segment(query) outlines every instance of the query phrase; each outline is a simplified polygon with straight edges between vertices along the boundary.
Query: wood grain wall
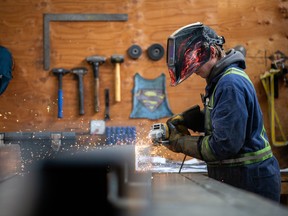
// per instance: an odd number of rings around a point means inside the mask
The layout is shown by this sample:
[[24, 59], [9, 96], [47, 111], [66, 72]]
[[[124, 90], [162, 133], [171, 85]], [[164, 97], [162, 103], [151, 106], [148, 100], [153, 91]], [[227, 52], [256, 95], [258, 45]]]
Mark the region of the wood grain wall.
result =
[[[0, 96], [0, 132], [21, 131], [25, 132], [38, 131], [72, 131], [89, 135], [91, 120], [100, 120], [104, 118], [104, 88], [110, 88], [110, 119], [105, 125], [130, 126], [136, 126], [139, 138], [145, 139], [152, 124], [165, 119], [154, 121], [146, 119], [129, 119], [132, 108], [132, 99], [133, 77], [137, 72], [147, 79], [157, 78], [162, 73], [166, 74], [167, 95], [170, 106], [174, 113], [178, 113], [195, 104], [201, 104], [200, 93], [204, 93], [205, 81], [196, 76], [191, 77], [178, 87], [169, 87], [169, 78], [164, 57], [158, 61], [150, 61], [145, 50], [153, 43], [160, 43], [166, 48], [166, 38], [175, 30], [184, 25], [194, 22], [199, 21], [214, 28], [220, 35], [224, 35], [226, 39], [226, 50], [241, 43], [247, 50], [247, 72], [255, 85], [264, 115], [266, 129], [270, 132], [268, 117], [267, 99], [259, 78], [264, 72], [270, 69], [271, 62], [267, 57], [279, 50], [288, 56], [288, 17], [287, 12], [288, 4], [287, 0], [223, 0], [219, 1], [197, 0], [130, 0], [100, 0], [96, 1], [88, 0], [0, 0], [0, 44], [10, 49], [15, 59], [15, 68], [13, 72], [13, 78], [5, 93]], [[50, 29], [51, 59], [50, 69], [57, 67], [72, 68], [82, 66], [88, 68], [88, 74], [84, 76], [85, 108], [85, 115], [80, 116], [78, 103], [77, 80], [73, 74], [68, 74], [63, 77], [64, 105], [63, 119], [57, 119], [57, 94], [58, 84], [57, 77], [43, 68], [43, 17], [44, 13], [53, 14], [79, 13], [109, 14], [123, 13], [128, 15], [128, 20], [124, 22], [50, 22]], [[93, 90], [94, 86], [92, 68], [84, 59], [91, 55], [97, 55], [106, 56], [107, 60], [100, 68], [100, 113], [94, 113]], [[279, 97], [276, 101], [276, 109], [279, 114], [286, 137], [288, 133], [288, 89], [282, 80], [279, 84]], [[123, 54], [125, 59], [121, 66], [121, 78], [122, 102], [114, 102], [114, 65], [109, 61], [112, 54]], [[138, 60], [132, 60], [127, 54], [127, 49], [134, 44], [139, 44], [144, 52]], [[280, 152], [282, 158], [287, 158], [287, 147], [277, 147], [275, 151]]]

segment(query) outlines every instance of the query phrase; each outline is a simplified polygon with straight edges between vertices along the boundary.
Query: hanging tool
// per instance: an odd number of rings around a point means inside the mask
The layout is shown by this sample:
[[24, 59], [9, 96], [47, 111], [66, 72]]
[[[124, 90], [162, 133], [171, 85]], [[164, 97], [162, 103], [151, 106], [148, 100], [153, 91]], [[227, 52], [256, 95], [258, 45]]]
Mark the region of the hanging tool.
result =
[[120, 102], [121, 100], [121, 83], [120, 68], [120, 64], [124, 62], [124, 56], [122, 55], [115, 54], [111, 56], [111, 62], [115, 64], [115, 100], [116, 102]]
[[141, 56], [142, 52], [142, 50], [140, 46], [135, 44], [131, 46], [130, 46], [128, 50], [128, 55], [133, 59], [137, 59]]
[[99, 94], [99, 66], [103, 64], [106, 60], [106, 57], [102, 56], [90, 56], [86, 58], [87, 59], [85, 60], [93, 66], [94, 84], [94, 106], [96, 114], [100, 109]]
[[52, 71], [58, 78], [58, 118], [63, 118], [63, 96], [62, 81], [62, 77], [69, 72], [70, 72], [70, 70], [63, 68], [53, 68]]
[[[274, 87], [274, 76], [278, 74], [281, 70], [270, 69], [270, 71], [260, 76], [260, 79], [264, 88], [266, 95], [267, 95], [270, 121], [271, 138], [273, 146], [281, 146], [288, 145], [288, 141], [285, 137], [279, 118], [276, 111], [275, 112], [274, 92], [275, 88]], [[279, 128], [283, 141], [277, 141], [275, 135], [275, 118]]]
[[147, 50], [148, 57], [152, 60], [157, 61], [161, 59], [163, 57], [164, 53], [164, 48], [161, 44], [155, 43], [156, 44], [152, 44]]
[[62, 14], [56, 13], [58, 14], [44, 14], [43, 19], [43, 31], [44, 63], [44, 70], [49, 70], [50, 64], [50, 22], [90, 22], [94, 21], [96, 22], [101, 21], [105, 22], [109, 21], [110, 22], [114, 22], [127, 21], [128, 19], [128, 14], [82, 14], [84, 13], [78, 14]]
[[[275, 74], [274, 77], [274, 98], [278, 98], [279, 96], [279, 80], [284, 78], [285, 72], [285, 62], [288, 58], [284, 53], [278, 50], [277, 51], [268, 57], [272, 62], [271, 65], [271, 69], [279, 70], [279, 73]], [[284, 80], [285, 82], [285, 77]]]
[[109, 93], [109, 89], [106, 88], [105, 91], [105, 114], [104, 119], [105, 121], [110, 120], [109, 107], [110, 106], [109, 101], [110, 100]]
[[71, 73], [77, 75], [78, 79], [78, 84], [79, 100], [79, 113], [80, 115], [84, 115], [84, 98], [83, 77], [86, 73], [87, 75], [87, 68], [83, 67], [79, 67], [71, 69]]

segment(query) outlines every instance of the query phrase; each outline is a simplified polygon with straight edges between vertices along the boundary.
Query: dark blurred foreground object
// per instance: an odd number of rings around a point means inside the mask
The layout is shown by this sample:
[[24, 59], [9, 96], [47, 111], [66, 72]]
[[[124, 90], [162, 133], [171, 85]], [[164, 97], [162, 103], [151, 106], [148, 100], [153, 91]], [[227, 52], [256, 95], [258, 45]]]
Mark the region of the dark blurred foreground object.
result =
[[13, 58], [11, 53], [7, 48], [0, 45], [0, 95], [5, 91], [9, 83], [12, 78], [13, 62]]
[[76, 132], [44, 131], [39, 132], [0, 132], [0, 146], [2, 141], [4, 146], [8, 147], [9, 146], [18, 145], [20, 149], [21, 154], [20, 158], [21, 162], [21, 172], [26, 174], [32, 171], [35, 168], [33, 167], [38, 165], [38, 162], [44, 159], [59, 157], [59, 155], [70, 154], [76, 150], [74, 149], [80, 149], [76, 142]]
[[[21, 169], [21, 158], [20, 145], [17, 144], [13, 145], [5, 145], [3, 142], [2, 144], [0, 139], [0, 183], [5, 180], [8, 179], [18, 173]], [[1, 135], [0, 133], [0, 137], [1, 139]]]
[[135, 166], [135, 146], [118, 146], [116, 147], [109, 147], [89, 152], [84, 152], [71, 156], [45, 160], [43, 163], [39, 164], [39, 170], [36, 174], [36, 184], [34, 184], [35, 196], [34, 206], [32, 212], [29, 216], [68, 215], [85, 215], [126, 216], [144, 216], [149, 205], [151, 185], [151, 175], [146, 172], [137, 172]]

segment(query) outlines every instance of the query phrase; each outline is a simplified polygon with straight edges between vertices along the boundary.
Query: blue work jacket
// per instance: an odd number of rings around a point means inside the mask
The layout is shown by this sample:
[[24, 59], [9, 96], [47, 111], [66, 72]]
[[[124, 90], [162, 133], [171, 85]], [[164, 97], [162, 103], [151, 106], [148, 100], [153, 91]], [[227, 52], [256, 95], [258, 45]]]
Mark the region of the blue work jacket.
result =
[[[264, 126], [262, 113], [254, 86], [245, 72], [235, 64], [231, 64], [213, 78], [206, 88], [207, 95], [205, 105], [205, 112], [209, 111], [209, 115], [205, 115], [205, 134], [200, 147], [203, 159], [207, 162], [208, 176], [215, 179], [233, 186], [250, 191], [279, 202], [280, 198], [281, 185], [281, 181], [279, 165], [277, 160], [273, 155]], [[210, 104], [213, 99], [213, 105]], [[253, 156], [255, 160], [252, 160]]]

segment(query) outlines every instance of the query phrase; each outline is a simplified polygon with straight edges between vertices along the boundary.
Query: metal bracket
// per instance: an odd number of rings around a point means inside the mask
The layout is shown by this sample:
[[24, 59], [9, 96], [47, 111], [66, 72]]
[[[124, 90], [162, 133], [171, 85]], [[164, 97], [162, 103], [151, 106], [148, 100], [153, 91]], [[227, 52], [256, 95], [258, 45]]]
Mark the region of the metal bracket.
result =
[[43, 31], [43, 36], [44, 56], [44, 70], [49, 70], [50, 66], [50, 27], [49, 25], [50, 21], [58, 21], [62, 22], [69, 21], [100, 21], [127, 21], [128, 19], [128, 15], [126, 14], [44, 14], [43, 19], [44, 28]]
[[4, 133], [0, 133], [0, 145], [4, 144]]
[[51, 146], [54, 151], [59, 151], [61, 144], [61, 137], [62, 139], [61, 133], [51, 133]]

